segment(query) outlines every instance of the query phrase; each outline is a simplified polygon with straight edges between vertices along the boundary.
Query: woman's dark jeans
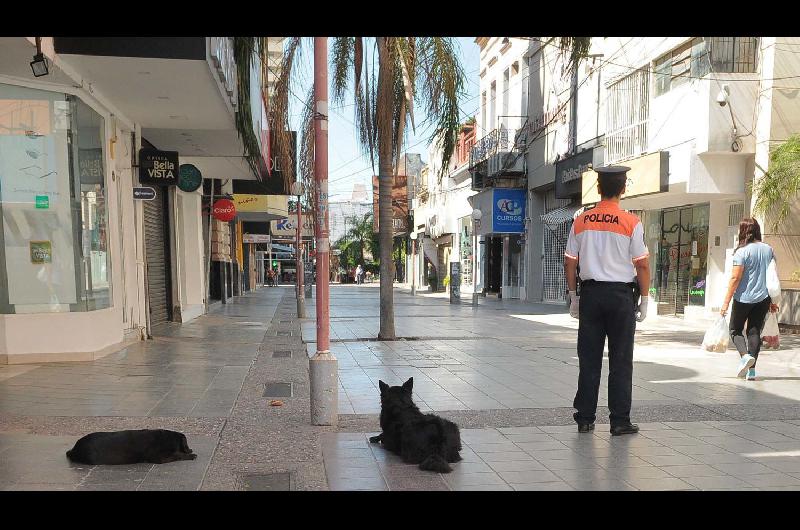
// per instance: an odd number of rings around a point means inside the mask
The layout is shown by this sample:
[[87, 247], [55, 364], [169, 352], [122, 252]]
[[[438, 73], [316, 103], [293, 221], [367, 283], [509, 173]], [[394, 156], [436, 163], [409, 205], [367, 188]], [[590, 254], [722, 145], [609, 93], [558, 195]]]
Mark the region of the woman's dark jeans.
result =
[[[771, 302], [770, 296], [757, 303], [744, 303], [734, 300], [729, 325], [731, 338], [741, 357], [748, 354], [757, 359], [761, 346], [761, 335]], [[746, 330], [746, 338], [744, 333]]]

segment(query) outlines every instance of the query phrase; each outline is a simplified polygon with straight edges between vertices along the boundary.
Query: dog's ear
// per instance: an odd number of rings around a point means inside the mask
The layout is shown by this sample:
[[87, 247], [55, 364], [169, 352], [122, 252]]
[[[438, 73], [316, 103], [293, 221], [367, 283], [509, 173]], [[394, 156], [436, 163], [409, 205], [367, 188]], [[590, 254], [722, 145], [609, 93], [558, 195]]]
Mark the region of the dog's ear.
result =
[[413, 392], [412, 391], [413, 385], [413, 377], [410, 377], [402, 386], [403, 390], [409, 393]]
[[389, 387], [386, 383], [381, 380], [379, 380], [379, 385], [380, 393], [383, 394], [387, 391]]

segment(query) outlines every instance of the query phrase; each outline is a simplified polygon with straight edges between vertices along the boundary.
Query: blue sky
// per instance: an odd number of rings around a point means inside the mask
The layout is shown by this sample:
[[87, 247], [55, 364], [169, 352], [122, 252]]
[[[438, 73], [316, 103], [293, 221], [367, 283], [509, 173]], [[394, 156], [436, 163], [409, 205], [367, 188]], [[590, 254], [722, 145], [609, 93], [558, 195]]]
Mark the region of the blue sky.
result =
[[[362, 156], [354, 124], [355, 120], [352, 93], [345, 97], [343, 105], [337, 107], [331, 106], [329, 114], [329, 189], [332, 201], [349, 199], [354, 183], [363, 183], [371, 193], [372, 167], [367, 158]], [[463, 119], [476, 114], [479, 106], [479, 47], [474, 43], [475, 37], [455, 38], [461, 56], [462, 66], [466, 76], [465, 83], [466, 93], [460, 104]], [[409, 152], [422, 154], [423, 161], [427, 161], [427, 151], [432, 127], [419, 127], [425, 117], [421, 109], [417, 106], [415, 113], [416, 132], [412, 131], [409, 123], [405, 148]], [[310, 46], [303, 51], [301, 70], [292, 90], [298, 97], [306, 97], [312, 79], [313, 57]], [[290, 96], [290, 122], [294, 131], [299, 128], [300, 122], [301, 102], [296, 98]]]

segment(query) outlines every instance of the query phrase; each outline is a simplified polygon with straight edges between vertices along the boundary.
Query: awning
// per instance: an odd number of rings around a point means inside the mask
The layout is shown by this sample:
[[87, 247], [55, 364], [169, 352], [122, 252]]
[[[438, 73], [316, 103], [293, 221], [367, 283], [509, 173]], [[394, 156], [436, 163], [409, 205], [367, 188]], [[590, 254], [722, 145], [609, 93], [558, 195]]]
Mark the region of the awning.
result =
[[540, 216], [541, 221], [546, 225], [555, 226], [568, 222], [573, 221], [575, 217], [583, 208], [577, 203], [573, 203], [568, 205], [551, 211]]

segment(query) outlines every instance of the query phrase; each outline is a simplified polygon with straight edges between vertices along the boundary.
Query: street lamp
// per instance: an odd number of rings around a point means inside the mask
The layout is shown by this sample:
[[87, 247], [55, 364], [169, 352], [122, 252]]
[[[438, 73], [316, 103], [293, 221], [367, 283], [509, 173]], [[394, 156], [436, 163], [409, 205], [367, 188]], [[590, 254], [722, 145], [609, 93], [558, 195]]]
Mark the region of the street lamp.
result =
[[38, 77], [48, 75], [49, 71], [47, 61], [41, 50], [41, 37], [35, 37], [37, 53], [33, 56], [33, 60], [30, 64], [34, 77]]
[[482, 211], [476, 208], [472, 211], [471, 215], [473, 222], [473, 269], [472, 271], [473, 279], [472, 305], [477, 307], [478, 303], [477, 283], [478, 261], [478, 235], [477, 231], [480, 226], [480, 222], [482, 217]]

